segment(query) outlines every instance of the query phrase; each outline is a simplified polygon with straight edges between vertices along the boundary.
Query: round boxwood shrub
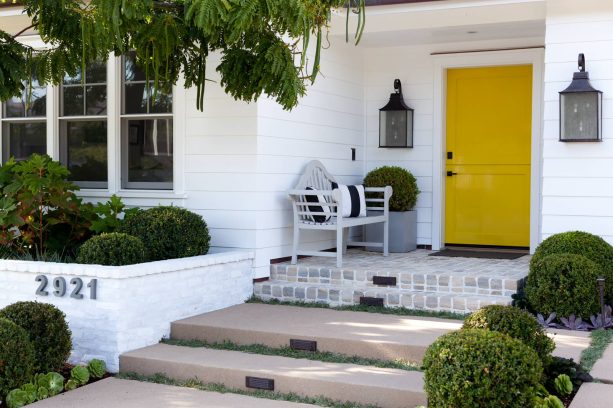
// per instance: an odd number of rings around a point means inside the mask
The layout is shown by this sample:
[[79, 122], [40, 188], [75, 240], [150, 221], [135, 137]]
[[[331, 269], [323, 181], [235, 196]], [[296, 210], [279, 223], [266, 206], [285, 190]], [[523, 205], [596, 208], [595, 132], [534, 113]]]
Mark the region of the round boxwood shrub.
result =
[[413, 209], [416, 203], [419, 190], [417, 186], [415, 177], [410, 172], [403, 168], [396, 166], [384, 166], [369, 172], [364, 179], [364, 187], [380, 187], [391, 186], [394, 190], [389, 202], [390, 211], [408, 211]]
[[428, 408], [458, 408], [489, 407], [524, 408], [531, 406], [535, 393], [535, 387], [539, 384], [542, 374], [542, 364], [535, 351], [520, 341], [502, 333], [479, 329], [468, 329], [449, 333], [439, 338], [427, 349], [423, 362], [425, 373], [425, 388], [428, 398]]
[[600, 310], [598, 296], [597, 279], [602, 270], [596, 263], [581, 255], [573, 254], [553, 254], [542, 258], [531, 266], [525, 288], [526, 297], [531, 306], [538, 312], [547, 315], [554, 312], [559, 316], [567, 317], [572, 314], [586, 318]]
[[555, 347], [555, 343], [546, 334], [543, 329], [533, 315], [526, 311], [512, 306], [494, 305], [490, 305], [480, 309], [469, 316], [465, 319], [463, 329], [485, 329], [503, 333], [521, 341], [525, 344], [531, 347], [544, 359], [549, 356]]
[[145, 247], [143, 243], [139, 238], [123, 233], [109, 233], [92, 237], [83, 244], [79, 250], [77, 262], [83, 264], [116, 265], [114, 266], [135, 264], [145, 262]]
[[147, 259], [151, 261], [186, 257], [206, 254], [209, 249], [210, 237], [206, 223], [199, 215], [182, 208], [167, 206], [161, 206], [135, 213], [127, 218], [120, 228], [121, 232], [140, 238], [146, 247]]
[[52, 304], [27, 301], [11, 304], [0, 311], [0, 318], [5, 318], [22, 327], [26, 332], [34, 348], [35, 357], [34, 368], [36, 373], [43, 373], [60, 370], [68, 358], [72, 349], [71, 332], [66, 322], [64, 313]]
[[601, 273], [606, 279], [606, 295], [608, 300], [613, 301], [613, 246], [600, 237], [586, 232], [578, 231], [571, 231], [552, 235], [544, 240], [537, 248], [531, 260], [530, 267], [531, 270], [535, 268], [536, 264], [548, 255], [566, 253], [581, 255], [589, 259], [599, 265], [602, 269]]
[[35, 355], [34, 348], [29, 338], [28, 334], [24, 329], [8, 319], [0, 318], [0, 401], [4, 400], [7, 394], [12, 390], [21, 386], [31, 380], [32, 377], [35, 372]]

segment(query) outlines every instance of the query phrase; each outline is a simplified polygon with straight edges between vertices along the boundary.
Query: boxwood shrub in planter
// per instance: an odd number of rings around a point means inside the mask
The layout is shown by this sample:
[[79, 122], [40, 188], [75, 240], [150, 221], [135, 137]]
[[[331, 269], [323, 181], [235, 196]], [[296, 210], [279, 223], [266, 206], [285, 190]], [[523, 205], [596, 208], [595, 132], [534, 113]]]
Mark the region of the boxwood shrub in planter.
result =
[[555, 343], [547, 335], [534, 316], [528, 312], [512, 306], [494, 305], [490, 305], [482, 308], [468, 316], [465, 321], [463, 327], [465, 329], [484, 329], [503, 333], [521, 341], [535, 350], [543, 360], [547, 360], [551, 353], [555, 347]]
[[77, 262], [84, 264], [115, 265], [115, 266], [141, 263], [145, 261], [145, 249], [144, 245], [140, 239], [124, 233], [109, 233], [92, 237], [81, 246], [77, 258]]
[[7, 394], [13, 389], [19, 387], [31, 379], [35, 371], [35, 355], [34, 348], [29, 338], [28, 334], [24, 329], [8, 319], [0, 318], [0, 401], [4, 400]]
[[537, 248], [531, 260], [530, 267], [531, 272], [543, 258], [549, 255], [567, 253], [581, 255], [596, 263], [601, 269], [601, 275], [606, 278], [606, 297], [609, 302], [613, 302], [613, 246], [600, 237], [586, 232], [578, 231], [570, 231], [552, 235], [543, 241]]
[[[364, 187], [380, 187], [391, 186], [393, 190], [389, 203], [390, 209], [389, 236], [389, 252], [407, 252], [416, 249], [416, 232], [417, 218], [416, 213], [413, 209], [416, 203], [419, 192], [415, 177], [406, 169], [396, 166], [384, 166], [368, 172], [364, 180]], [[364, 229], [366, 242], [381, 242], [383, 232], [383, 223], [366, 225]], [[375, 251], [382, 251], [377, 247], [367, 249]]]
[[67, 360], [72, 349], [71, 332], [65, 320], [65, 314], [52, 304], [27, 301], [11, 304], [0, 311], [0, 317], [11, 321], [24, 329], [33, 345], [35, 354], [34, 368], [35, 372], [42, 372], [59, 371]]
[[545, 315], [555, 312], [560, 317], [573, 315], [580, 316], [586, 319], [599, 311], [598, 286], [596, 280], [601, 273], [602, 269], [598, 264], [581, 255], [564, 253], [560, 254], [555, 253], [547, 256], [541, 257], [531, 264], [525, 290], [527, 300], [536, 311]]
[[203, 255], [207, 253], [209, 249], [210, 237], [206, 223], [199, 215], [182, 208], [167, 206], [161, 206], [138, 212], [127, 216], [119, 231], [139, 238], [145, 246], [147, 260], [153, 261]]
[[436, 340], [427, 350], [423, 362], [425, 373], [425, 388], [428, 398], [428, 408], [459, 408], [492, 407], [522, 408], [531, 407], [543, 372], [541, 362], [535, 350], [520, 341], [502, 333], [481, 329], [458, 330], [445, 335]]

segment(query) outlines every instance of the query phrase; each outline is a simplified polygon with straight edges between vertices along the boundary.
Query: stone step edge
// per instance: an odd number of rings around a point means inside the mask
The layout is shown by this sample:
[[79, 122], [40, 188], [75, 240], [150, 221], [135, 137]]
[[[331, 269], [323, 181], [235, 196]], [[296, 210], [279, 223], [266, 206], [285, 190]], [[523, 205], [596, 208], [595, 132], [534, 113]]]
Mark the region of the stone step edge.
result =
[[[381, 287], [372, 283], [373, 276], [396, 277], [397, 281], [396, 288], [419, 291], [437, 291], [453, 293], [476, 293], [509, 296], [517, 292], [518, 288], [522, 287], [525, 278], [506, 278], [491, 276], [484, 276], [471, 274], [453, 275], [452, 273], [446, 274], [394, 272], [373, 272], [345, 270], [331, 270], [327, 268], [305, 267], [285, 273], [277, 272], [284, 266], [271, 265], [270, 279], [289, 282], [321, 284], [345, 284], [360, 285], [368, 287]], [[288, 265], [287, 270], [292, 268]]]
[[[348, 364], [324, 363], [278, 356], [266, 356], [230, 351], [213, 350], [213, 353], [224, 353], [222, 357], [226, 362], [242, 354], [242, 360], [240, 367], [222, 367], [207, 359], [207, 355], [197, 357], [201, 349], [159, 344], [123, 354], [120, 358], [120, 372], [132, 372], [147, 376], [161, 373], [174, 380], [187, 380], [195, 378], [204, 383], [220, 383], [227, 387], [248, 391], [256, 391], [246, 387], [246, 376], [274, 379], [275, 385], [275, 392], [296, 394], [309, 397], [323, 397], [342, 402], [346, 401], [377, 405], [383, 408], [398, 408], [408, 406], [426, 405], [426, 398], [423, 389], [423, 373], [403, 370], [370, 368], [379, 374], [364, 372], [364, 366]], [[307, 376], [315, 372], [329, 373], [336, 369], [340, 374], [334, 377], [323, 375], [316, 378]], [[267, 360], [272, 366], [269, 371], [286, 369], [284, 373], [270, 373], [263, 369]], [[164, 354], [166, 347], [177, 348], [170, 356]], [[361, 381], [349, 381], [360, 376], [366, 377]], [[250, 367], [243, 359], [253, 360]], [[376, 375], [385, 375], [385, 385], [381, 378]], [[177, 358], [177, 354], [184, 354], [183, 358]], [[403, 383], [400, 387], [399, 381]]]
[[510, 304], [513, 299], [509, 296], [496, 296], [481, 294], [451, 293], [439, 292], [425, 292], [383, 287], [370, 289], [356, 288], [352, 286], [338, 286], [320, 285], [305, 283], [277, 281], [265, 281], [254, 284], [254, 296], [265, 301], [275, 299], [282, 301], [322, 302], [334, 306], [358, 305], [360, 296], [384, 298], [384, 306], [391, 307], [404, 307], [410, 309], [453, 312], [460, 313], [469, 313], [477, 310], [484, 306], [492, 304]]

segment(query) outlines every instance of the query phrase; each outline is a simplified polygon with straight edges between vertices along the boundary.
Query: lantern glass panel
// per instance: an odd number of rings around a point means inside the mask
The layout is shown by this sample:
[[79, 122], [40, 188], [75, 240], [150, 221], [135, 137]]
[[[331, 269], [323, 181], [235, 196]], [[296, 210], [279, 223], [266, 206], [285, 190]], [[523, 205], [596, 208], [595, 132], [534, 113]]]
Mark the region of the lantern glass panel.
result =
[[381, 147], [405, 147], [412, 146], [412, 111], [408, 110], [403, 110], [399, 111], [380, 111], [380, 116], [379, 120], [380, 126], [380, 141], [379, 143]]
[[561, 95], [561, 140], [598, 140], [599, 136], [599, 100], [600, 94], [597, 92], [574, 92], [572, 93], [566, 93]]

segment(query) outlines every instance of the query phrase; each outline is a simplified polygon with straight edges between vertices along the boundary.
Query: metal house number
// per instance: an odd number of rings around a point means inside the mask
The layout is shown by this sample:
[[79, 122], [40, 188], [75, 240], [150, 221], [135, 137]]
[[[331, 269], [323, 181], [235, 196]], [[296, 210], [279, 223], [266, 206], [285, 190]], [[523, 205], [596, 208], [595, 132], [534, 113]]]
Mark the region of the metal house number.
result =
[[[76, 299], [84, 299], [83, 290], [83, 280], [80, 278], [74, 278], [70, 279], [69, 283], [73, 288], [69, 288], [65, 278], [61, 277], [56, 277], [50, 282], [53, 289], [53, 294], [57, 297], [64, 297], [69, 289], [70, 290], [70, 297]], [[49, 292], [46, 290], [50, 280], [44, 275], [38, 275], [35, 279], [36, 282], [40, 282], [35, 294], [41, 296], [48, 296]], [[97, 279], [91, 279], [86, 286], [89, 290], [89, 298], [93, 300], [97, 299]]]

